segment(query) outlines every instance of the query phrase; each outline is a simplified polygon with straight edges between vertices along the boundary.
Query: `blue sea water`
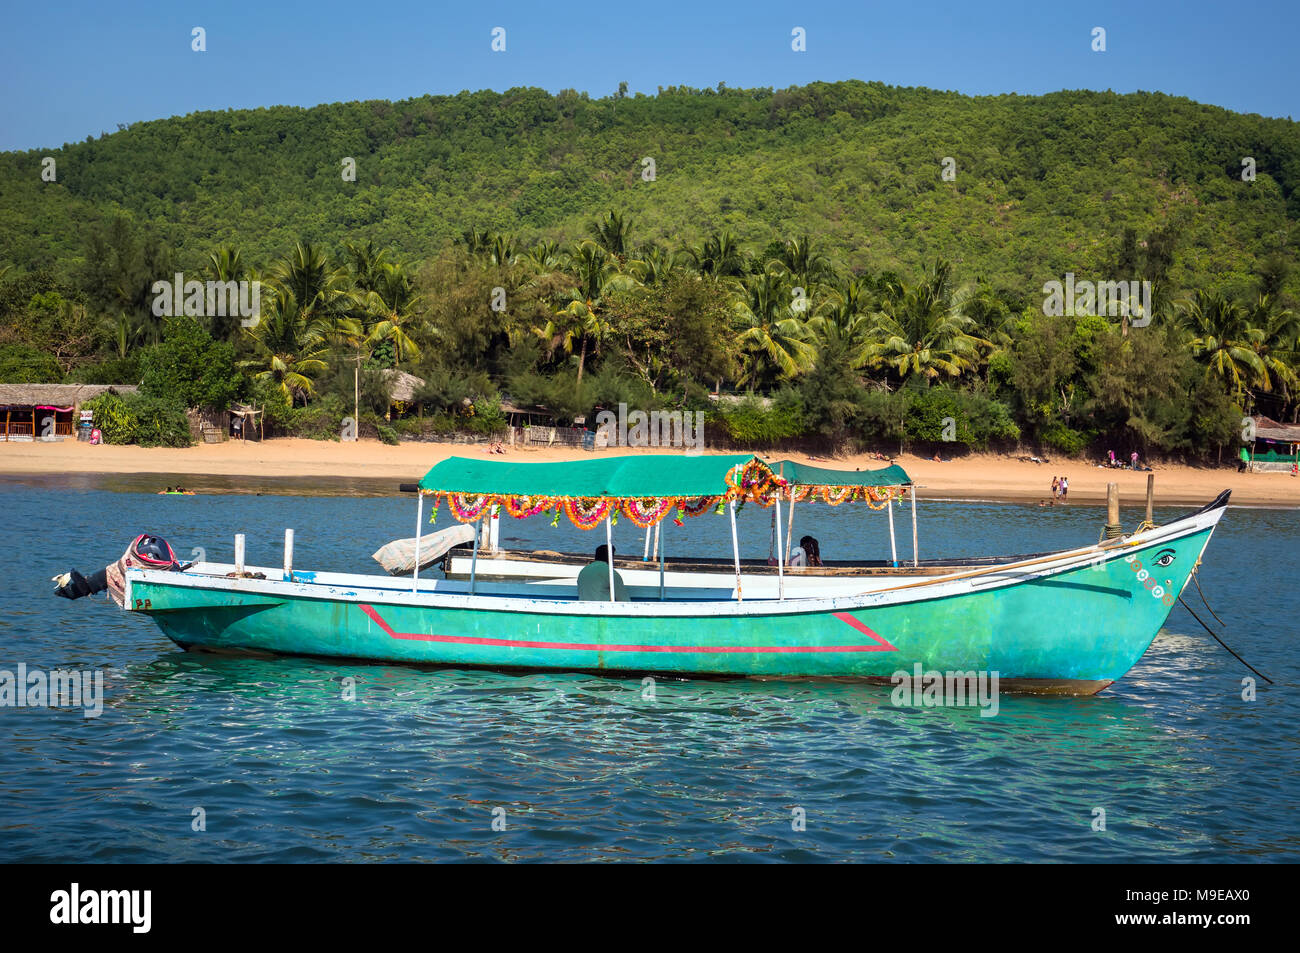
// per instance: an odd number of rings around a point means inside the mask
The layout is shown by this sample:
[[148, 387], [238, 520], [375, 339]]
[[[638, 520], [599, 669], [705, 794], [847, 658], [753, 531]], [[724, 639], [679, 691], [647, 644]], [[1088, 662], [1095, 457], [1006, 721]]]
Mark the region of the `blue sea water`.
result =
[[[852, 683], [658, 680], [651, 698], [639, 680], [568, 674], [506, 674], [290, 659], [232, 658], [181, 652], [149, 622], [95, 598], [72, 603], [52, 597], [50, 577], [71, 567], [91, 571], [114, 559], [137, 531], [164, 534], [184, 559], [201, 546], [212, 559], [230, 559], [235, 531], [248, 534], [250, 562], [279, 563], [283, 527], [295, 528], [297, 567], [370, 572], [372, 550], [415, 529], [411, 497], [308, 496], [267, 485], [264, 493], [157, 497], [138, 480], [3, 482], [5, 586], [0, 591], [0, 669], [95, 669], [105, 673], [104, 713], [93, 719], [74, 709], [0, 707], [0, 855], [9, 861], [124, 862], [176, 861], [673, 860], [820, 861], [1292, 861], [1300, 858], [1295, 578], [1300, 574], [1300, 511], [1232, 508], [1211, 543], [1200, 575], [1207, 598], [1229, 626], [1227, 642], [1277, 683], [1243, 700], [1243, 669], [1179, 606], [1139, 666], [1106, 692], [1089, 699], [1003, 695], [997, 717], [981, 718], [977, 708], [896, 708], [887, 688]], [[923, 502], [919, 525], [923, 556], [1032, 552], [1094, 542], [1104, 516], [1097, 508]], [[862, 507], [804, 507], [796, 513], [796, 532], [819, 536], [824, 556], [878, 558], [890, 551], [887, 518]], [[729, 553], [728, 521], [707, 516], [665, 529], [669, 554]], [[505, 525], [505, 544], [586, 550], [604, 540], [539, 519]], [[746, 555], [767, 555], [768, 514], [751, 508], [739, 520]], [[641, 548], [639, 531], [625, 522], [614, 531], [624, 553]], [[910, 522], [904, 510], [896, 526], [900, 553], [911, 553]]]

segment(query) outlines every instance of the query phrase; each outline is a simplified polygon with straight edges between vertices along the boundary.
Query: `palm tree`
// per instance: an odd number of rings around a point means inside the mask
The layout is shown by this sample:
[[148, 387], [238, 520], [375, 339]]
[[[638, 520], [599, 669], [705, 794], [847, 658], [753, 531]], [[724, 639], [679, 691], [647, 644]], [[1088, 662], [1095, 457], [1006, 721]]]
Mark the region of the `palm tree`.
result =
[[931, 380], [944, 376], [958, 377], [978, 366], [981, 347], [991, 347], [991, 342], [974, 334], [975, 322], [964, 313], [972, 294], [971, 287], [953, 288], [951, 263], [941, 260], [934, 263], [920, 282], [912, 286], [902, 284], [897, 295], [886, 298], [875, 317], [868, 354], [871, 365], [887, 367], [904, 380], [915, 374]]
[[400, 265], [385, 261], [373, 281], [374, 287], [365, 295], [366, 310], [375, 320], [366, 337], [366, 343], [371, 346], [382, 341], [391, 341], [394, 351], [394, 367], [399, 366], [404, 354], [417, 358], [421, 351], [408, 332], [412, 325], [418, 321], [418, 309], [423, 299], [415, 292], [409, 273]]
[[353, 285], [361, 292], [374, 291], [384, 268], [388, 263], [388, 249], [376, 249], [372, 240], [368, 238], [365, 244], [351, 242], [345, 243], [345, 254]]
[[783, 274], [773, 268], [749, 279], [733, 303], [733, 311], [742, 325], [734, 340], [742, 353], [742, 370], [738, 383], [751, 386], [763, 386], [782, 378], [792, 378], [813, 367], [817, 351], [808, 340], [809, 330], [802, 316], [793, 308], [793, 297]]
[[559, 268], [563, 262], [563, 255], [557, 242], [547, 240], [543, 240], [534, 245], [525, 253], [525, 257], [539, 273], [545, 273], [553, 271]]
[[[205, 267], [206, 274], [209, 279], [220, 282], [237, 282], [250, 279], [249, 270], [237, 248], [228, 245], [217, 248], [209, 253]], [[237, 326], [241, 316], [233, 311], [225, 316], [215, 315], [208, 315], [208, 330], [213, 337], [222, 340], [230, 338]]]
[[1279, 307], [1270, 295], [1260, 294], [1252, 304], [1249, 317], [1252, 327], [1258, 332], [1255, 338], [1255, 348], [1262, 366], [1262, 371], [1257, 383], [1265, 390], [1281, 389], [1284, 399], [1290, 402], [1291, 388], [1297, 385], [1297, 340], [1300, 336], [1300, 320], [1292, 310]]
[[1206, 378], [1218, 377], [1242, 407], [1247, 396], [1252, 396], [1251, 385], [1268, 377], [1268, 371], [1256, 347], [1262, 337], [1258, 329], [1251, 326], [1249, 313], [1242, 305], [1218, 292], [1201, 289], [1178, 305], [1178, 311], [1182, 324], [1193, 335], [1190, 344], [1193, 356], [1204, 365]]
[[835, 347], [847, 355], [849, 365], [855, 369], [862, 369], [869, 361], [870, 336], [874, 323], [871, 313], [874, 298], [869, 280], [856, 277], [837, 278], [817, 312], [808, 322], [808, 327], [814, 334], [822, 347]]
[[275, 297], [294, 302], [293, 306], [301, 312], [306, 325], [325, 329], [324, 334], [338, 339], [355, 338], [364, 334], [364, 297], [354, 289], [352, 278], [346, 269], [338, 266], [322, 251], [309, 243], [298, 243], [292, 253], [273, 268], [269, 278]]
[[133, 346], [137, 344], [144, 334], [144, 328], [137, 323], [133, 323], [125, 312], [120, 312], [117, 320], [111, 323], [112, 342], [116, 355], [120, 360], [128, 357]]
[[811, 295], [814, 286], [831, 281], [834, 276], [834, 270], [828, 258], [822, 253], [814, 248], [812, 240], [806, 235], [786, 241], [780, 254], [773, 262], [790, 275], [795, 285], [804, 288], [806, 294]]
[[747, 272], [746, 258], [733, 233], [726, 231], [714, 233], [706, 238], [699, 246], [688, 248], [687, 253], [691, 258], [693, 266], [702, 274], [720, 277], [741, 277]]
[[547, 342], [552, 352], [559, 346], [569, 355], [577, 345], [580, 351], [576, 384], [581, 384], [588, 349], [593, 343], [597, 349], [610, 328], [603, 319], [602, 312], [605, 297], [610, 292], [634, 287], [637, 283], [632, 276], [619, 272], [606, 249], [592, 241], [584, 241], [575, 247], [570, 254], [568, 271], [577, 281], [568, 293], [569, 299], [542, 328], [534, 328], [534, 333]]
[[323, 358], [331, 329], [327, 320], [319, 315], [313, 316], [301, 306], [291, 290], [276, 292], [271, 299], [271, 306], [256, 325], [246, 329], [256, 354], [254, 359], [241, 361], [241, 368], [252, 373], [255, 378], [272, 381], [292, 404], [301, 396], [305, 401], [313, 392], [312, 377], [325, 370], [327, 366]]
[[629, 270], [643, 286], [653, 286], [661, 284], [679, 269], [681, 261], [680, 253], [668, 250], [656, 245], [651, 245], [643, 248], [638, 259], [629, 262]]
[[605, 217], [589, 223], [588, 230], [596, 245], [621, 262], [625, 259], [631, 246], [630, 235], [632, 222], [616, 211], [610, 210]]

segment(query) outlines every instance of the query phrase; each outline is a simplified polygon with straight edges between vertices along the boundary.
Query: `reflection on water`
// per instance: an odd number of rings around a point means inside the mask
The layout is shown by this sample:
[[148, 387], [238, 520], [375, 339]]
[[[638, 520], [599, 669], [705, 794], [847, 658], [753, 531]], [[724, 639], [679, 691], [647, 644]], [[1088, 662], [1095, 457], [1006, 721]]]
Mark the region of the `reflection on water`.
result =
[[[519, 675], [293, 659], [261, 660], [182, 653], [145, 621], [94, 602], [68, 603], [48, 597], [50, 575], [71, 565], [90, 569], [114, 556], [133, 533], [148, 529], [171, 536], [174, 545], [229, 550], [230, 533], [249, 532], [251, 557], [275, 560], [282, 526], [297, 528], [299, 564], [362, 571], [377, 544], [413, 530], [410, 499], [202, 496], [181, 499], [89, 489], [9, 486], [6, 509], [21, 535], [5, 538], [10, 584], [0, 595], [4, 666], [87, 667], [105, 671], [105, 712], [97, 720], [59, 709], [0, 709], [0, 846], [10, 860], [171, 861], [371, 859], [611, 860], [616, 859], [897, 860], [1293, 860], [1298, 856], [1295, 669], [1291, 607], [1263, 596], [1257, 578], [1259, 538], [1270, 539], [1269, 577], [1290, 579], [1300, 567], [1296, 513], [1233, 510], [1210, 546], [1204, 572], [1206, 596], [1233, 628], [1229, 643], [1280, 683], [1243, 702], [1240, 668], [1180, 610], [1130, 677], [1093, 699], [1004, 696], [996, 718], [980, 718], [978, 709], [894, 708], [888, 687], [832, 682], [658, 680], [650, 693], [641, 680], [558, 674]], [[1032, 507], [932, 504], [923, 508], [922, 543], [934, 556], [1064, 546], [1095, 538], [1100, 515], [1092, 509], [1042, 511]], [[810, 508], [796, 518], [838, 555], [877, 555], [889, 539], [880, 515]], [[678, 552], [726, 545], [726, 523], [703, 518], [665, 531]], [[507, 530], [526, 545], [586, 549], [590, 535], [525, 522]], [[751, 510], [740, 519], [748, 549], [765, 555], [767, 514]], [[1105, 830], [1093, 830], [1097, 808], [1105, 812]], [[191, 829], [201, 808], [207, 830]]]

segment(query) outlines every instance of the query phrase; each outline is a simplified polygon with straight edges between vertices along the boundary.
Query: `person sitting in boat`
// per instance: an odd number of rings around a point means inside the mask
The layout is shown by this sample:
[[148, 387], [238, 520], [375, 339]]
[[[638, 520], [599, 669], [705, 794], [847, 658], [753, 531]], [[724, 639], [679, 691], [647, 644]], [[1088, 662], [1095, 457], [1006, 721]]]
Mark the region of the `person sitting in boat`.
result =
[[819, 542], [813, 537], [806, 535], [800, 539], [800, 545], [791, 550], [790, 563], [791, 568], [804, 567], [822, 567], [819, 550]]
[[[601, 545], [596, 549], [594, 560], [582, 569], [577, 576], [577, 588], [579, 601], [610, 601], [610, 555], [606, 545]], [[616, 569], [613, 573], [616, 601], [630, 601], [626, 586], [620, 574]]]

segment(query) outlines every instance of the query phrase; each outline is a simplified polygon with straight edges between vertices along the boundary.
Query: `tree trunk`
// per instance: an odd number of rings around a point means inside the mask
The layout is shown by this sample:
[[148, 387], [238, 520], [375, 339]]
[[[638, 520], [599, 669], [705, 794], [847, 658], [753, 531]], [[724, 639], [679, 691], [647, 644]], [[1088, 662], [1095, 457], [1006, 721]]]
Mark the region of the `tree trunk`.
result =
[[580, 354], [580, 358], [577, 376], [577, 385], [580, 386], [584, 368], [587, 349], [587, 339], [585, 335], [583, 335], [582, 342], [582, 346]]

